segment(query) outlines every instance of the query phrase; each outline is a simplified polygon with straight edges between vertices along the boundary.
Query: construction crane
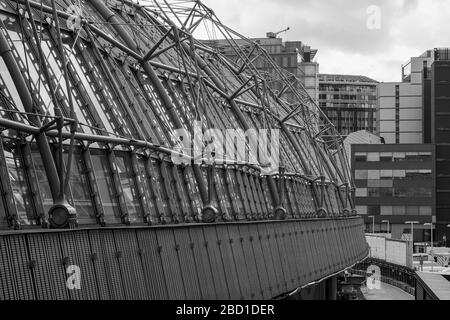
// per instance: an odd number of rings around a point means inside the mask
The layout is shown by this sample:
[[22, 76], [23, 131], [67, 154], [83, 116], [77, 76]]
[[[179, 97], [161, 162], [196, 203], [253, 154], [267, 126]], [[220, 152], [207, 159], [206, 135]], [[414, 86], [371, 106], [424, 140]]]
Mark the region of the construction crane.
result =
[[280, 31], [273, 33], [275, 32], [269, 32], [265, 35], [269, 38], [275, 38], [281, 33], [286, 32], [291, 29], [289, 28], [291, 27], [287, 27], [286, 29]]

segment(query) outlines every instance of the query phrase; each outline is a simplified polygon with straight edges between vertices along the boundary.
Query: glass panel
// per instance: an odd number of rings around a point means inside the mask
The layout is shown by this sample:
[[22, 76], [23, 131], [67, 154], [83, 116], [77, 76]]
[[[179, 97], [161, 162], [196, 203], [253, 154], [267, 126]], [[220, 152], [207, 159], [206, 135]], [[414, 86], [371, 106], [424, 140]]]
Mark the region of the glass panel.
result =
[[355, 196], [358, 197], [367, 197], [368, 193], [367, 192], [367, 188], [357, 188], [356, 191]]
[[19, 220], [22, 225], [36, 225], [35, 216], [33, 209], [33, 205], [29, 189], [26, 180], [26, 176], [20, 152], [15, 149], [8, 150], [7, 146], [5, 146], [5, 152], [6, 163], [8, 168], [9, 178], [11, 182], [12, 189]]
[[131, 159], [128, 154], [121, 152], [115, 152], [116, 165], [117, 169], [121, 183], [124, 197], [128, 210], [129, 221], [132, 223], [135, 223], [141, 220], [142, 213], [141, 215], [142, 210], [138, 198], [138, 194], [133, 176]]
[[432, 207], [430, 206], [420, 206], [419, 209], [419, 214], [422, 215], [426, 215], [431, 216], [432, 214]]
[[368, 170], [368, 179], [371, 179], [376, 180], [380, 179], [380, 170]]
[[419, 207], [417, 206], [407, 206], [406, 210], [406, 214], [409, 215], [419, 215]]
[[[84, 174], [85, 170], [85, 166], [82, 155], [79, 148], [76, 148], [74, 152], [72, 163], [71, 172], [69, 183], [72, 194], [73, 204], [77, 211], [78, 218], [91, 218], [95, 219], [95, 214], [93, 206], [91, 201], [89, 184], [86, 175]], [[67, 149], [65, 150], [64, 157], [65, 164], [67, 165], [68, 157]]]
[[377, 206], [370, 206], [366, 207], [368, 208], [368, 214], [371, 215], [380, 215], [380, 207], [379, 205]]
[[356, 206], [357, 213], [360, 215], [366, 215], [367, 213], [367, 206]]
[[372, 162], [376, 162], [380, 161], [380, 154], [376, 152], [369, 152], [368, 154], [367, 161]]
[[406, 212], [405, 207], [406, 206], [394, 206], [393, 209], [393, 214], [396, 215], [405, 215]]
[[381, 209], [381, 215], [392, 215], [393, 213], [393, 207], [391, 206], [381, 206], [380, 211]]
[[366, 180], [368, 177], [368, 170], [355, 170], [355, 179], [364, 180]]
[[38, 151], [33, 150], [32, 155], [36, 176], [38, 183], [45, 212], [48, 212], [53, 205], [53, 200], [50, 187], [47, 178], [45, 170], [42, 159]]
[[105, 218], [105, 222], [120, 222], [120, 213], [117, 201], [116, 193], [110, 170], [109, 162], [106, 156], [102, 151], [98, 150], [91, 150], [91, 157], [99, 193], [101, 198], [104, 210]]

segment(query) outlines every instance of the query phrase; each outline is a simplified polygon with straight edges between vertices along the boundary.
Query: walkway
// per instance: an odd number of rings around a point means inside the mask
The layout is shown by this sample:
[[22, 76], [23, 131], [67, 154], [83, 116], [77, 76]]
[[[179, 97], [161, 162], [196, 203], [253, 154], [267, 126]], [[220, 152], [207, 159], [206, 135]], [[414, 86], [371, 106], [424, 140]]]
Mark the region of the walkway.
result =
[[398, 288], [391, 285], [385, 283], [381, 283], [381, 289], [374, 289], [370, 290], [365, 287], [361, 287], [361, 290], [366, 300], [415, 300], [414, 296], [411, 295]]

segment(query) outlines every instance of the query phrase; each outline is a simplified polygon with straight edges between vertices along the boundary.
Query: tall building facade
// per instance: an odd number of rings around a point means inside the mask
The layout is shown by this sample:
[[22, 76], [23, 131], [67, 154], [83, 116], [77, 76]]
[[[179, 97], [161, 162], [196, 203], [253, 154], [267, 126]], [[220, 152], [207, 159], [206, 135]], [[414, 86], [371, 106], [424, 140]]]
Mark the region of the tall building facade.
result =
[[[450, 225], [450, 49], [443, 48], [439, 49], [428, 50], [418, 57], [412, 57], [408, 63], [402, 66], [402, 82], [379, 83], [377, 90], [379, 113], [379, 134], [386, 144], [380, 145], [352, 146], [352, 168], [358, 188], [356, 202], [362, 214], [366, 214], [366, 223], [371, 223], [370, 215], [376, 214], [379, 206], [380, 218], [376, 218], [376, 225], [379, 229], [383, 218], [394, 224], [402, 220], [412, 220], [423, 222], [422, 212], [419, 208], [419, 215], [411, 214], [417, 211], [415, 207], [418, 201], [423, 204], [418, 206], [428, 208], [432, 201], [432, 214], [435, 231], [434, 241], [443, 244], [449, 244], [450, 229], [446, 226]], [[412, 190], [421, 190], [425, 187], [432, 193], [431, 197], [420, 197], [413, 193], [409, 200], [404, 198], [393, 202], [381, 194], [379, 198], [371, 196], [370, 188], [365, 195], [360, 169], [368, 166], [370, 171], [379, 166], [385, 170], [406, 170], [405, 174], [414, 170], [432, 170], [427, 179], [423, 181], [414, 179], [409, 181]], [[390, 209], [388, 204], [393, 203], [397, 205], [404, 200], [405, 209], [397, 208]], [[401, 154], [406, 151], [406, 160], [396, 160], [396, 154]], [[396, 212], [405, 212], [408, 219], [398, 219]], [[391, 168], [391, 161], [386, 161], [391, 153], [394, 158], [395, 168]], [[380, 183], [385, 184], [385, 177], [380, 173]], [[364, 152], [368, 152], [366, 161], [357, 161], [364, 157]], [[379, 153], [379, 160], [374, 161], [368, 158], [377, 159], [375, 151]], [[429, 154], [422, 154], [422, 152], [431, 152], [431, 163]], [[377, 176], [372, 171], [372, 178]], [[425, 209], [428, 215], [429, 209]], [[432, 183], [430, 187], [430, 176]]]
[[[268, 32], [265, 38], [254, 38], [250, 39], [266, 50], [273, 60], [275, 64], [292, 74], [297, 80], [291, 79], [291, 84], [297, 87], [300, 83], [315, 102], [318, 102], [319, 79], [318, 81], [319, 64], [313, 60], [318, 50], [306, 45], [300, 41], [289, 41], [283, 42], [282, 38], [277, 38], [275, 33]], [[234, 39], [235, 44], [244, 52], [248, 54], [248, 58], [251, 59], [258, 70], [273, 78], [269, 83], [272, 89], [282, 91], [285, 82], [275, 80], [280, 77], [274, 74], [273, 69], [271, 64], [253, 50], [253, 44], [244, 39]], [[202, 40], [204, 44], [217, 49], [225, 56], [231, 60], [239, 64], [241, 62], [235, 48], [226, 39], [219, 39], [215, 40]], [[297, 100], [289, 89], [283, 94], [283, 98], [289, 102], [293, 102]]]
[[393, 238], [399, 239], [405, 233], [410, 233], [410, 226], [404, 223], [408, 221], [415, 221], [420, 222], [414, 228], [414, 241], [430, 241], [430, 228], [422, 224], [436, 222], [435, 209], [435, 149], [433, 144], [353, 144], [351, 148], [352, 152], [352, 169], [356, 188], [355, 193], [355, 202], [358, 213], [365, 217], [366, 231], [371, 231], [375, 224], [375, 232], [391, 232]]
[[389, 144], [397, 144], [401, 143], [414, 144], [430, 142], [426, 133], [429, 132], [429, 128], [424, 126], [426, 115], [424, 112], [424, 104], [429, 103], [429, 99], [423, 100], [424, 94], [430, 87], [425, 84], [429, 76], [429, 69], [434, 60], [433, 50], [428, 50], [418, 57], [412, 57], [409, 62], [402, 66], [402, 82], [388, 82], [379, 84], [377, 90], [379, 109], [379, 135]]
[[346, 136], [353, 132], [364, 130], [373, 133], [377, 133], [377, 86], [378, 82], [365, 76], [342, 75], [332, 74], [319, 74], [319, 105], [324, 113], [335, 126], [341, 135]]
[[430, 85], [431, 104], [430, 102], [431, 111], [425, 110], [424, 114], [429, 114], [430, 123], [425, 125], [425, 127], [431, 127], [430, 139], [436, 146], [436, 168], [437, 172], [436, 179], [436, 215], [437, 219], [436, 232], [437, 240], [448, 240], [450, 228], [446, 227], [450, 224], [450, 49], [435, 49], [433, 52], [434, 61], [431, 66]]

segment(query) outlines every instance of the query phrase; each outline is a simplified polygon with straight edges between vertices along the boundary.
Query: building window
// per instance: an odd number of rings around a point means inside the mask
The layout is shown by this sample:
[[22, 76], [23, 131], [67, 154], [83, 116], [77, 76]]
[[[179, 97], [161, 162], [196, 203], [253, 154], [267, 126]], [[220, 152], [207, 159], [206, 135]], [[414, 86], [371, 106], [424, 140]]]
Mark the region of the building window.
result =
[[111, 175], [111, 171], [108, 158], [103, 150], [91, 150], [91, 157], [95, 176], [105, 216], [105, 222], [116, 223], [120, 222], [120, 214], [118, 202], [117, 192]]
[[367, 207], [367, 211], [369, 215], [380, 215], [380, 206], [378, 205], [370, 205], [368, 206]]

